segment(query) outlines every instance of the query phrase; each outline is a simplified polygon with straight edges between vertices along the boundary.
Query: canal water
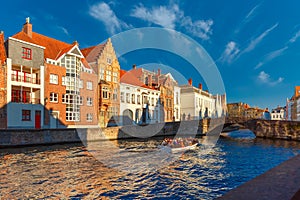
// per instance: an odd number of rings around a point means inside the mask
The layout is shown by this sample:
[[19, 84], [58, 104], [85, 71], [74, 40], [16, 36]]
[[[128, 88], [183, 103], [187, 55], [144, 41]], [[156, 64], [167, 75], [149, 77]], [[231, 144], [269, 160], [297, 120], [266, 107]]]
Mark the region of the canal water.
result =
[[[74, 144], [30, 147], [0, 150], [0, 199], [99, 199], [103, 198], [112, 199], [148, 199], [153, 198], [188, 199], [213, 199], [246, 182], [296, 155], [300, 153], [300, 142], [260, 139], [236, 139], [220, 138], [214, 147], [207, 149], [199, 148], [195, 150], [186, 152], [181, 155], [173, 162], [156, 170], [150, 170], [146, 169], [138, 172], [123, 171], [101, 162], [81, 144]], [[121, 149], [126, 150], [127, 155], [131, 152], [140, 153], [144, 151], [150, 151], [160, 143], [160, 138], [146, 141], [140, 140], [114, 141]], [[135, 161], [137, 156], [126, 156], [127, 160]]]

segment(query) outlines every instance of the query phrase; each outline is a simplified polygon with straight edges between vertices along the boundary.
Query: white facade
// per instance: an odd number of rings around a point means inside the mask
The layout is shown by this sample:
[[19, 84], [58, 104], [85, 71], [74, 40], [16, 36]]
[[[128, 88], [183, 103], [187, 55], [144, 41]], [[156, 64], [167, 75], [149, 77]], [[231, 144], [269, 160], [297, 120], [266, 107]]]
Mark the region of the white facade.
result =
[[300, 98], [299, 98], [296, 100], [297, 104], [296, 102], [297, 108], [296, 107], [297, 112], [296, 110], [297, 114], [297, 121], [300, 121]]
[[150, 123], [160, 123], [162, 108], [159, 102], [160, 91], [141, 86], [137, 86], [121, 82], [120, 87], [120, 114], [121, 116], [119, 120], [122, 123], [119, 125], [124, 125]]
[[44, 82], [44, 66], [39, 66], [39, 69], [24, 66], [20, 66], [14, 67], [12, 63], [12, 59], [7, 58], [7, 103], [7, 128], [42, 128], [44, 125]]
[[214, 113], [216, 112], [215, 103], [215, 99], [212, 94], [192, 86], [188, 85], [183, 85], [185, 86], [180, 86], [181, 90], [181, 96], [180, 94], [181, 104], [181, 120], [194, 120], [209, 117], [214, 117]]
[[283, 108], [275, 108], [277, 109], [273, 109], [271, 113], [271, 120], [285, 120], [286, 116], [285, 118], [285, 109]]
[[180, 100], [181, 96], [181, 88], [177, 86], [174, 86], [174, 117], [175, 121], [180, 121], [181, 117], [181, 98]]

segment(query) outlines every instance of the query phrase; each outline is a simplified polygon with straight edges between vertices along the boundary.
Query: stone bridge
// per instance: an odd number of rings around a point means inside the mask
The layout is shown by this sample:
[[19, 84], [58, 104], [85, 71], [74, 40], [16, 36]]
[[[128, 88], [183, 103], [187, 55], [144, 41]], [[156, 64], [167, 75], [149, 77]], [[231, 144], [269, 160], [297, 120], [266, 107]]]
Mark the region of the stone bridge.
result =
[[224, 127], [225, 128], [229, 126], [239, 125], [241, 128], [245, 128], [250, 130], [258, 137], [277, 139], [282, 139], [299, 140], [300, 142], [300, 122], [298, 121], [290, 121], [274, 120], [252, 119], [247, 118], [231, 117], [226, 117]]

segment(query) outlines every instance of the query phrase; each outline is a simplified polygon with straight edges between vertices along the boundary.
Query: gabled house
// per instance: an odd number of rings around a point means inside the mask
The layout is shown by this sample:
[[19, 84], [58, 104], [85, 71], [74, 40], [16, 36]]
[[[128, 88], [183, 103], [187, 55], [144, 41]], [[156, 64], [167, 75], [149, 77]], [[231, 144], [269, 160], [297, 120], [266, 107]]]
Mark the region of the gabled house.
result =
[[97, 115], [94, 114], [97, 104], [97, 99], [94, 91], [97, 80], [97, 76], [87, 62], [80, 50], [77, 42], [70, 44], [54, 39], [32, 31], [32, 26], [28, 17], [21, 31], [6, 40], [6, 45], [7, 59], [6, 63], [7, 85], [7, 113], [7, 128], [53, 128], [66, 127], [97, 126]]
[[133, 75], [131, 71], [120, 70], [120, 89], [121, 93], [120, 96], [121, 100], [120, 107], [121, 116], [120, 123], [121, 125], [138, 124], [147, 124], [165, 122], [161, 118], [163, 111], [161, 106], [159, 102], [160, 95], [160, 91], [158, 89], [146, 85]]
[[89, 64], [98, 75], [97, 85], [98, 89], [98, 115], [99, 123], [100, 127], [106, 127], [109, 123], [115, 123], [115, 120], [118, 120], [118, 116], [120, 115], [120, 67], [111, 39], [108, 39], [105, 43], [95, 46], [86, 48], [81, 50], [86, 59]]

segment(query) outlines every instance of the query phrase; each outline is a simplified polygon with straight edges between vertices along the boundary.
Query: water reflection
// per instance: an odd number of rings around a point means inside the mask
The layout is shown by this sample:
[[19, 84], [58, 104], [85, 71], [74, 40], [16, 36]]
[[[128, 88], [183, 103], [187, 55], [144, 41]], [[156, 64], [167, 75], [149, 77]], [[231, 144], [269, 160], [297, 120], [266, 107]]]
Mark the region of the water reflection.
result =
[[[175, 199], [186, 198], [193, 198], [212, 199], [217, 197], [273, 167], [285, 160], [299, 153], [300, 146], [298, 142], [274, 140], [255, 139], [251, 140], [237, 140], [220, 139], [215, 147], [209, 148], [202, 146], [197, 150], [184, 153], [168, 165], [158, 170], [149, 170], [148, 165], [143, 171], [135, 172], [124, 172], [103, 164], [94, 157], [92, 152], [87, 151], [86, 147], [76, 144], [30, 147], [0, 150], [0, 199], [34, 199], [38, 198], [75, 199], [88, 199], [106, 197], [114, 199], [143, 198], [163, 197]], [[137, 162], [136, 167], [140, 166], [139, 154], [148, 151], [155, 149], [160, 140], [130, 141], [113, 141], [121, 150], [125, 150], [127, 161], [123, 164]], [[102, 156], [109, 156], [109, 149]], [[101, 152], [97, 152], [101, 157]], [[122, 153], [118, 152], [122, 156]]]

